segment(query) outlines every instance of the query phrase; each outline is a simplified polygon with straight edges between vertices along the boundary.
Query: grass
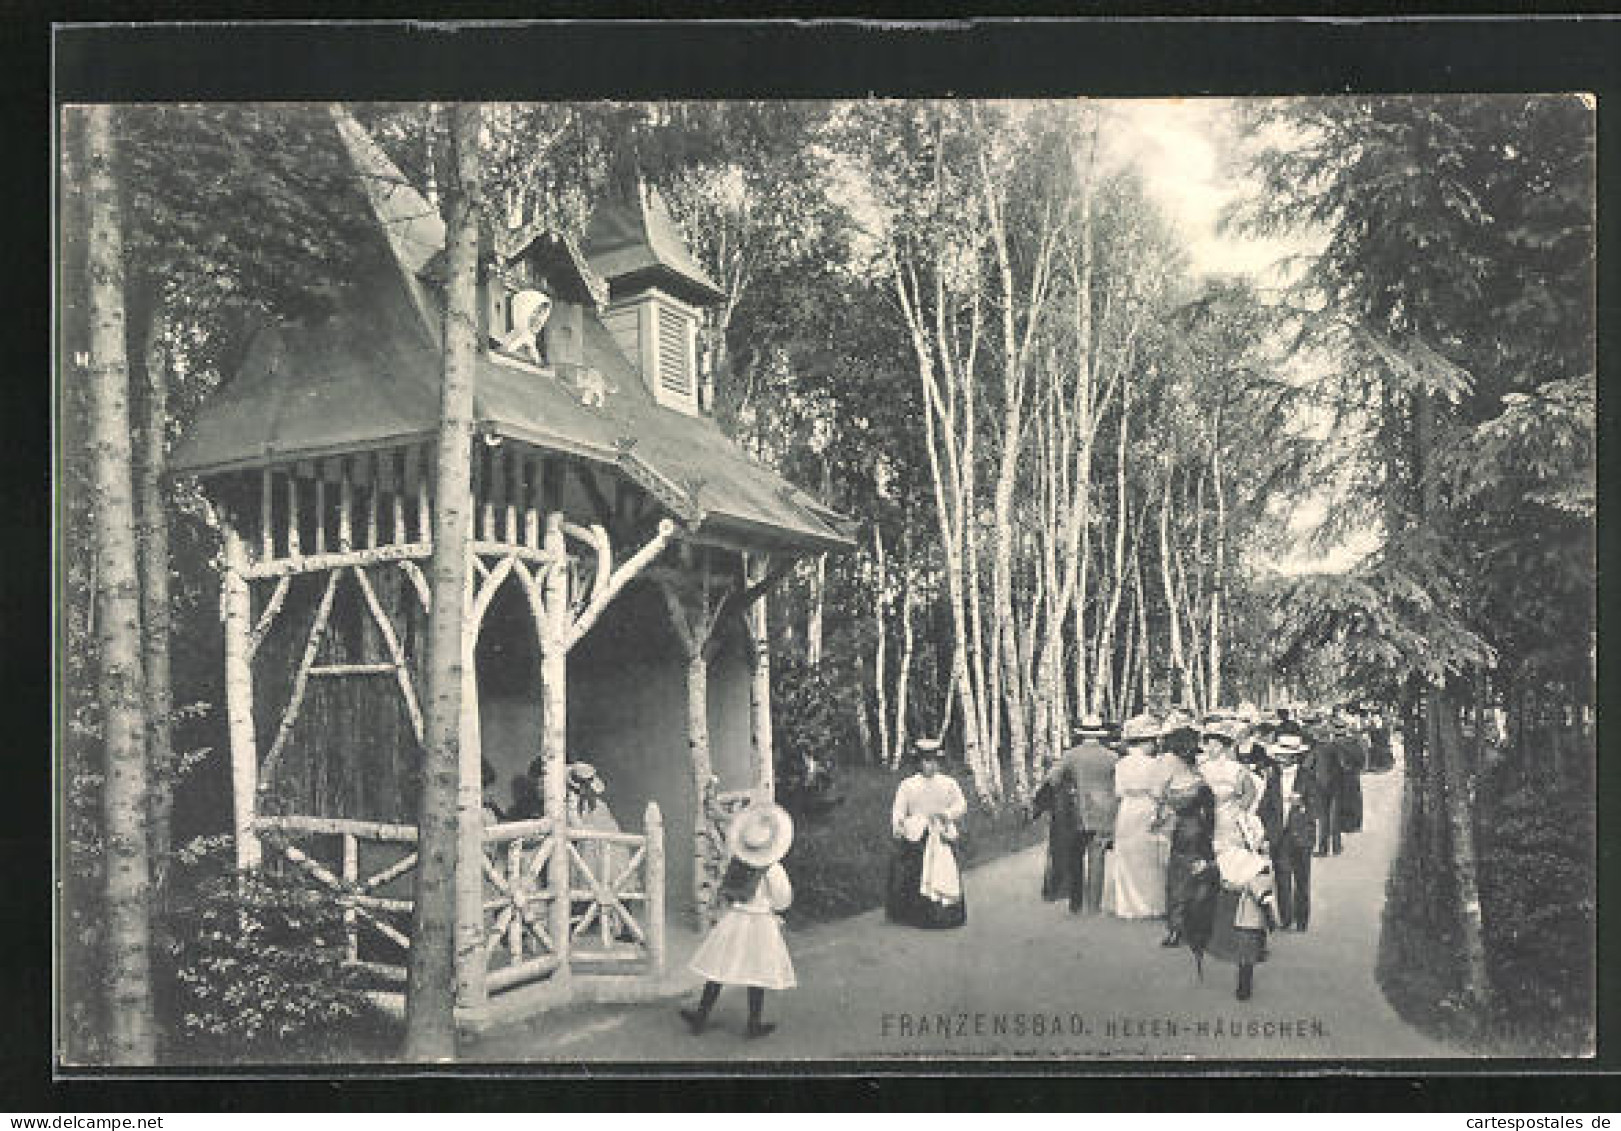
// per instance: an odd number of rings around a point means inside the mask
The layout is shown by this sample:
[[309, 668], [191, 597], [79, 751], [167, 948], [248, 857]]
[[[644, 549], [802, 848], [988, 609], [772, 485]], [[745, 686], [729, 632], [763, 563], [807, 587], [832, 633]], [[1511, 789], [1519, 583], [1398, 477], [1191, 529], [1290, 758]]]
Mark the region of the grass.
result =
[[[795, 888], [795, 900], [786, 917], [790, 926], [799, 927], [836, 920], [881, 906], [891, 852], [890, 815], [895, 789], [905, 775], [874, 766], [844, 764], [838, 770], [836, 792], [843, 801], [820, 816], [796, 815], [796, 842], [784, 862]], [[966, 847], [961, 861], [964, 866], [979, 864], [1041, 842], [1043, 825], [1028, 823], [1017, 806], [986, 807], [972, 801], [964, 825]]]

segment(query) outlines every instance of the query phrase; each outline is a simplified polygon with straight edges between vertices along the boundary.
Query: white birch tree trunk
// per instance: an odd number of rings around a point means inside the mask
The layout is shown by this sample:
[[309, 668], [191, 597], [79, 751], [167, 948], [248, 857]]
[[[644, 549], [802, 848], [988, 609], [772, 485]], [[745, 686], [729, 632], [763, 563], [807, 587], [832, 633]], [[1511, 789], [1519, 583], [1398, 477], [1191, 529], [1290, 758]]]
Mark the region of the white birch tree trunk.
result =
[[908, 528], [903, 534], [900, 655], [897, 669], [893, 732], [894, 736], [890, 765], [896, 767], [905, 755], [910, 738], [908, 720], [910, 678], [915, 646], [914, 611], [914, 580], [911, 556], [911, 534]]
[[99, 104], [83, 110], [90, 185], [88, 257], [90, 329], [90, 441], [94, 506], [93, 536], [98, 577], [95, 632], [99, 659], [99, 688], [105, 757], [103, 792], [106, 952], [110, 1060], [119, 1066], [153, 1064], [157, 1051], [151, 975], [150, 859], [148, 778], [137, 543], [133, 496], [128, 363], [126, 349], [123, 219], [115, 170], [117, 159], [112, 107]]
[[874, 624], [875, 634], [873, 660], [874, 677], [873, 681], [878, 731], [878, 759], [885, 767], [891, 764], [892, 749], [889, 710], [887, 659], [887, 629], [888, 611], [893, 599], [893, 591], [888, 572], [882, 526], [876, 521], [873, 528], [875, 584], [874, 589]]
[[[466, 803], [462, 786], [463, 637], [466, 608], [467, 550], [472, 529], [471, 468], [473, 386], [477, 349], [476, 281], [480, 182], [477, 151], [480, 109], [477, 103], [462, 103], [450, 109], [450, 163], [455, 183], [444, 184], [447, 264], [443, 373], [433, 509], [433, 545], [427, 663], [427, 702], [415, 896], [408, 970], [404, 1056], [412, 1061], [443, 1061], [455, 1058], [457, 875], [461, 823], [458, 812]], [[476, 814], [479, 777], [475, 771], [473, 805]]]
[[161, 483], [166, 469], [167, 392], [168, 384], [162, 339], [165, 323], [161, 312], [154, 313], [145, 332], [145, 407], [141, 429], [142, 457], [138, 462], [137, 486], [140, 544], [142, 640], [149, 785], [151, 879], [161, 907], [164, 903], [168, 865], [171, 849], [171, 824], [174, 795], [174, 771], [170, 645], [170, 546], [168, 522]]

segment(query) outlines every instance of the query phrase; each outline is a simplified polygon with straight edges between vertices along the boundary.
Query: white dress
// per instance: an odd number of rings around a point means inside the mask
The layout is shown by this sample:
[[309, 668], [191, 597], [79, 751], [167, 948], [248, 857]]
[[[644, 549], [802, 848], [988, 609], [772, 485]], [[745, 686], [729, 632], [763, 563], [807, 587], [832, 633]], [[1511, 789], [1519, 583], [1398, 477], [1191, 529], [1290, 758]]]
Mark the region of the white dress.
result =
[[1143, 754], [1129, 754], [1116, 765], [1115, 783], [1120, 803], [1114, 827], [1114, 847], [1106, 861], [1102, 909], [1118, 917], [1132, 919], [1160, 917], [1166, 913], [1166, 841], [1157, 828], [1171, 769], [1164, 760]]
[[765, 871], [748, 902], [732, 905], [721, 917], [692, 958], [689, 969], [706, 980], [726, 985], [759, 987], [772, 990], [787, 990], [797, 984], [791, 959], [784, 940], [778, 913], [792, 904], [792, 885], [780, 863], [774, 863]]
[[1241, 819], [1252, 812], [1260, 798], [1260, 790], [1252, 773], [1233, 758], [1210, 758], [1200, 764], [1199, 771], [1211, 789], [1215, 800], [1215, 823], [1213, 831], [1213, 841], [1217, 851], [1228, 845], [1249, 846], [1240, 824]]

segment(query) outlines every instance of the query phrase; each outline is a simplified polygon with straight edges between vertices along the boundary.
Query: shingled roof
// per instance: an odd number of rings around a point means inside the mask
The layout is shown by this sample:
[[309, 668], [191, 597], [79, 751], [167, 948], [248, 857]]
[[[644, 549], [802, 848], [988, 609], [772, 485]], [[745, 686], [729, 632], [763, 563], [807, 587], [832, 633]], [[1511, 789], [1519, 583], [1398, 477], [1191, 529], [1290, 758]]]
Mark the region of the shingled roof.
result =
[[[365, 195], [396, 266], [363, 290], [366, 297], [355, 308], [321, 322], [276, 325], [260, 332], [235, 376], [210, 397], [173, 457], [174, 469], [204, 475], [300, 458], [313, 458], [432, 439], [437, 433], [440, 362], [436, 300], [419, 275], [443, 245], [443, 225], [358, 125], [340, 113], [337, 128], [367, 187]], [[703, 531], [715, 531], [773, 549], [836, 550], [852, 545], [844, 521], [809, 494], [747, 456], [713, 421], [660, 406], [596, 315], [585, 311], [584, 363], [602, 374], [608, 391], [602, 407], [584, 405], [573, 388], [548, 371], [501, 362], [480, 351], [475, 374], [474, 416], [481, 428], [548, 450], [611, 467], [649, 489], [671, 513]]]
[[657, 193], [640, 184], [630, 200], [612, 200], [597, 209], [588, 226], [581, 248], [597, 272], [610, 280], [616, 296], [626, 289], [646, 284], [659, 286], [688, 301], [702, 306], [723, 300], [726, 296], [693, 257], [678, 233], [666, 207]]

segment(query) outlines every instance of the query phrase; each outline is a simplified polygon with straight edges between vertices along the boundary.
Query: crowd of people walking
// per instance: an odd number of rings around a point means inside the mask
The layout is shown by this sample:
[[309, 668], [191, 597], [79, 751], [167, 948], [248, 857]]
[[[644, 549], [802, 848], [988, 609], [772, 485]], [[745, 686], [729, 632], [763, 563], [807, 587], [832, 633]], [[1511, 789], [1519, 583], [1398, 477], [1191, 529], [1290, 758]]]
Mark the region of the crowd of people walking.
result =
[[[1182, 712], [1132, 717], [1116, 730], [1095, 714], [1082, 718], [1074, 743], [1048, 769], [1030, 801], [1029, 816], [1049, 815], [1050, 825], [1041, 897], [1067, 901], [1071, 912], [1166, 922], [1161, 947], [1190, 949], [1200, 978], [1205, 956], [1235, 965], [1239, 1000], [1253, 996], [1256, 965], [1267, 959], [1269, 936], [1276, 931], [1306, 932], [1310, 921], [1313, 857], [1338, 856], [1362, 822], [1361, 774], [1391, 768], [1389, 733], [1377, 719], [1341, 712], [1240, 709], [1196, 717]], [[775, 1026], [762, 1020], [765, 991], [792, 988], [796, 980], [778, 919], [793, 897], [781, 860], [793, 839], [793, 823], [786, 810], [763, 800], [736, 816], [728, 832], [729, 862], [721, 890], [722, 915], [690, 963], [705, 982], [698, 1004], [681, 1014], [694, 1033], [704, 1032], [723, 985], [741, 985], [748, 990], [749, 1037], [766, 1036]], [[919, 738], [911, 750], [913, 772], [896, 789], [891, 812], [892, 853], [885, 886], [887, 919], [910, 928], [950, 929], [967, 923], [967, 899], [959, 860], [968, 801], [958, 783], [942, 770], [941, 742]]]
[[1388, 735], [1379, 722], [1344, 711], [1245, 710], [1212, 712], [1201, 720], [1175, 711], [1163, 718], [1143, 715], [1125, 721], [1116, 739], [1103, 719], [1091, 715], [1081, 721], [1077, 743], [1053, 764], [1033, 796], [1031, 817], [1046, 813], [1051, 821], [1042, 896], [1049, 900], [1067, 899], [1071, 911], [1109, 914], [1124, 919], [1165, 919], [1164, 947], [1189, 947], [1201, 975], [1205, 955], [1237, 966], [1237, 998], [1253, 995], [1256, 964], [1265, 960], [1270, 933], [1308, 930], [1313, 858], [1342, 854], [1346, 836], [1362, 827], [1361, 774], [1390, 765]]

